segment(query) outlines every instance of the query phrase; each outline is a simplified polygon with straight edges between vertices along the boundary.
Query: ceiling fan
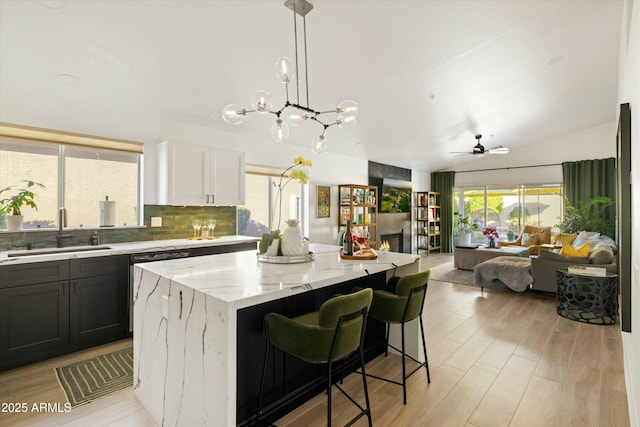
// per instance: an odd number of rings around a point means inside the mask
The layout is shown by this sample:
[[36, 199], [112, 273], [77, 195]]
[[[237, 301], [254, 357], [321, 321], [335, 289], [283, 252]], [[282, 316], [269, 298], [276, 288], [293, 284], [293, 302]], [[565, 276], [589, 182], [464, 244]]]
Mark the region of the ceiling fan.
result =
[[478, 141], [471, 152], [449, 152], [457, 156], [466, 155], [471, 155], [482, 156], [486, 154], [508, 154], [510, 150], [506, 147], [502, 146], [498, 146], [490, 149], [486, 149], [480, 142], [481, 137], [482, 139], [482, 134], [477, 134], [474, 138]]

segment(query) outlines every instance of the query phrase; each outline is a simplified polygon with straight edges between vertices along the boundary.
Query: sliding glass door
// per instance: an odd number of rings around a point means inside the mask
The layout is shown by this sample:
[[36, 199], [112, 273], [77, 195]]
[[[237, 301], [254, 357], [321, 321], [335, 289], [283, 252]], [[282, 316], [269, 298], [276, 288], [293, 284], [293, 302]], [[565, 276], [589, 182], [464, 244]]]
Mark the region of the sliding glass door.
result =
[[562, 189], [561, 183], [552, 185], [511, 185], [467, 187], [454, 189], [454, 211], [468, 217], [471, 223], [476, 225], [476, 230], [472, 238], [473, 243], [484, 243], [485, 239], [482, 230], [486, 227], [495, 227], [498, 232], [500, 240], [512, 241], [518, 236], [525, 225], [533, 225], [537, 227], [553, 227], [562, 221], [563, 204]]
[[562, 191], [561, 185], [547, 185], [543, 186], [523, 186], [522, 193], [522, 204], [524, 211], [524, 224], [539, 227], [552, 227], [561, 222], [564, 209]]

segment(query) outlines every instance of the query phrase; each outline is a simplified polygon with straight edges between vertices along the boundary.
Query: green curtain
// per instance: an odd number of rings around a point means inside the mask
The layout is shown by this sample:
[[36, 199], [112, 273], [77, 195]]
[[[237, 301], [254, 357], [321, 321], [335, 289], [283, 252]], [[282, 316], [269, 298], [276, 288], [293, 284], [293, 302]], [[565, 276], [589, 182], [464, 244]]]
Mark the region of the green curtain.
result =
[[615, 162], [615, 158], [611, 158], [579, 161], [562, 163], [563, 179], [563, 193], [571, 205], [575, 207], [579, 207], [581, 203], [585, 202], [594, 197], [600, 196], [609, 197], [614, 203], [605, 210], [605, 216], [613, 225], [615, 221], [616, 179]]
[[454, 221], [453, 216], [453, 192], [455, 181], [455, 171], [447, 171], [443, 172], [435, 172], [431, 173], [431, 191], [440, 192], [441, 222], [440, 221], [441, 238], [441, 252], [445, 253], [449, 253], [453, 252], [453, 225]]

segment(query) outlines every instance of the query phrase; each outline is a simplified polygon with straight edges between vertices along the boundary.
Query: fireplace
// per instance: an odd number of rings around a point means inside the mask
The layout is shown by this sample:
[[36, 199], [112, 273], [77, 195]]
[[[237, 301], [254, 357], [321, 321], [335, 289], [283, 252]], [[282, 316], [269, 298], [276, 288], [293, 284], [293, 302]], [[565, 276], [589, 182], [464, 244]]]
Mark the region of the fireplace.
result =
[[398, 231], [400, 232], [394, 233], [381, 234], [380, 237], [381, 242], [388, 241], [390, 248], [388, 249], [392, 252], [396, 252], [403, 253], [404, 246], [403, 245], [403, 230]]

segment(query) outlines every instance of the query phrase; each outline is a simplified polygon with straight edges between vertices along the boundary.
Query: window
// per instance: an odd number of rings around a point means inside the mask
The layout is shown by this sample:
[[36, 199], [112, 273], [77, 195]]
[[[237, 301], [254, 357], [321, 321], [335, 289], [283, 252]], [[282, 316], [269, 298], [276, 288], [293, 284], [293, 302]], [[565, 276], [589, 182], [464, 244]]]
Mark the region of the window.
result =
[[64, 206], [67, 210], [67, 216], [68, 226], [73, 227], [99, 224], [100, 201], [107, 198], [115, 203], [116, 209], [115, 216], [117, 225], [138, 225], [138, 154], [132, 153], [84, 147], [69, 146], [64, 149]]
[[[27, 229], [40, 228], [55, 228], [57, 223], [58, 201], [58, 155], [59, 151], [57, 145], [41, 143], [11, 138], [0, 137], [0, 188], [4, 188], [21, 185], [24, 181], [34, 181], [42, 184], [47, 188], [34, 190], [35, 196], [34, 200], [37, 206], [37, 210], [29, 208], [21, 209], [24, 217], [23, 228]], [[7, 226], [3, 211], [0, 215], [0, 225], [3, 229]]]
[[303, 207], [304, 203], [304, 186], [295, 180], [291, 180], [283, 189], [280, 219], [280, 223], [278, 227], [279, 207], [276, 203], [276, 185], [280, 177], [281, 170], [258, 168], [247, 165], [247, 170], [245, 178], [245, 205], [238, 207], [238, 234], [259, 237], [264, 233], [277, 228], [283, 229], [286, 225], [286, 219], [297, 219], [301, 221], [302, 230], [305, 230], [306, 219]]
[[[46, 141], [38, 141], [2, 136], [0, 140], [0, 187], [4, 188], [20, 184], [24, 180], [31, 180], [45, 185], [46, 189], [37, 189], [35, 199], [38, 209], [23, 209], [24, 220], [23, 229], [54, 228], [58, 226], [58, 208], [64, 206], [67, 210], [67, 227], [95, 227], [99, 225], [99, 202], [109, 195], [109, 200], [116, 201], [116, 225], [136, 225], [141, 222], [140, 195], [140, 167], [141, 157], [139, 153], [74, 145], [64, 145]], [[3, 216], [0, 220], [0, 226], [5, 221]]]
[[562, 185], [558, 184], [551, 185], [537, 185], [489, 186], [458, 188], [454, 189], [454, 212], [464, 212], [478, 228], [473, 237], [474, 243], [484, 243], [483, 228], [488, 226], [496, 227], [501, 240], [512, 240], [518, 236], [525, 225], [533, 225], [537, 227], [553, 227], [562, 221], [563, 204]]

